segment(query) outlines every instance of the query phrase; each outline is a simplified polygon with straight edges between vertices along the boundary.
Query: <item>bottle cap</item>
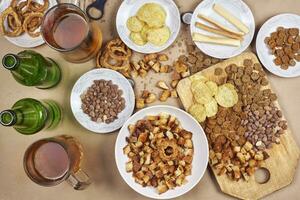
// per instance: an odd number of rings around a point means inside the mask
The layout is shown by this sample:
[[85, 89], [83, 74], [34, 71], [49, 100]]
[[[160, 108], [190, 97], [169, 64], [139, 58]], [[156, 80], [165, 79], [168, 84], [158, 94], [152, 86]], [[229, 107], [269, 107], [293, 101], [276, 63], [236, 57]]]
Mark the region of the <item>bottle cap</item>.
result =
[[186, 12], [181, 15], [181, 19], [184, 24], [190, 25], [193, 13], [191, 12]]
[[10, 70], [16, 67], [19, 63], [19, 59], [17, 55], [13, 54], [7, 54], [3, 57], [2, 62], [2, 63], [5, 68]]
[[13, 126], [16, 122], [16, 115], [14, 111], [12, 110], [5, 110], [1, 112], [0, 115], [0, 123], [4, 126]]

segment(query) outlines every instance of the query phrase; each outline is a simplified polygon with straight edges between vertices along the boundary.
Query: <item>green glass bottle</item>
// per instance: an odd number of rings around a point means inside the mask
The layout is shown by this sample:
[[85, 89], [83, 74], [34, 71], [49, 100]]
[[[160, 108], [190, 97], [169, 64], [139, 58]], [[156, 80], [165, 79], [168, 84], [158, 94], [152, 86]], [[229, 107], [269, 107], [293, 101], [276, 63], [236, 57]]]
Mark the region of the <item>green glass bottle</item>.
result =
[[15, 103], [11, 109], [2, 111], [0, 114], [0, 123], [4, 126], [11, 126], [21, 134], [29, 135], [34, 134], [45, 128], [46, 129], [50, 129], [54, 128], [58, 125], [61, 120], [61, 110], [57, 103], [50, 100], [40, 101], [30, 98], [26, 98], [20, 100]]
[[41, 89], [45, 89], [53, 87], [58, 84], [61, 78], [61, 72], [59, 67], [52, 59], [43, 57], [42, 55], [34, 51], [30, 50], [26, 50], [16, 54], [18, 55], [12, 54], [7, 54], [3, 57], [2, 62], [3, 66], [7, 69], [10, 70], [15, 80], [23, 85], [28, 86], [34, 86]]

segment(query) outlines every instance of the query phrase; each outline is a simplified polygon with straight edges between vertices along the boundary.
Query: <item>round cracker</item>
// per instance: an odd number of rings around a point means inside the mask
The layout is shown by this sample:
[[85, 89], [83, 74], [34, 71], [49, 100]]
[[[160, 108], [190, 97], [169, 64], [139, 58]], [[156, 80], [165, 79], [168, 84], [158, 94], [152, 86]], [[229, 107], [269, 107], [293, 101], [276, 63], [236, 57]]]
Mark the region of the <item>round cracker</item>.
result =
[[212, 92], [210, 90], [207, 86], [206, 84], [201, 81], [193, 81], [191, 86], [191, 90], [194, 96], [194, 98], [197, 103], [204, 104], [209, 103], [213, 98]]
[[142, 21], [143, 21], [149, 25], [149, 27], [154, 28], [159, 28], [165, 25], [166, 15], [166, 13], [164, 9], [159, 4], [155, 3], [146, 3], [139, 9], [137, 13], [137, 17]]
[[215, 82], [211, 81], [209, 81], [205, 83], [212, 93], [213, 97], [214, 96], [217, 94], [218, 90], [218, 86]]
[[223, 107], [227, 108], [232, 107], [238, 102], [238, 95], [236, 91], [230, 86], [223, 84], [225, 85], [220, 86], [218, 90], [218, 92], [215, 96], [217, 103]]
[[126, 24], [128, 29], [133, 32], [140, 32], [143, 28], [145, 24], [144, 22], [139, 20], [136, 16], [133, 16], [129, 18], [128, 19]]
[[190, 105], [189, 112], [198, 122], [202, 122], [205, 121], [206, 117], [206, 111], [204, 106], [200, 104], [193, 104], [191, 107]]
[[147, 40], [154, 45], [158, 46], [162, 46], [163, 45], [169, 40], [170, 36], [170, 31], [168, 27], [164, 26], [165, 27], [154, 29], [151, 28], [151, 29], [147, 31]]
[[148, 41], [144, 41], [142, 35], [140, 33], [132, 32], [131, 31], [130, 38], [136, 45], [142, 46], [146, 44], [147, 42]]
[[210, 102], [204, 105], [207, 117], [212, 117], [216, 115], [218, 111], [218, 105], [215, 99], [212, 99]]

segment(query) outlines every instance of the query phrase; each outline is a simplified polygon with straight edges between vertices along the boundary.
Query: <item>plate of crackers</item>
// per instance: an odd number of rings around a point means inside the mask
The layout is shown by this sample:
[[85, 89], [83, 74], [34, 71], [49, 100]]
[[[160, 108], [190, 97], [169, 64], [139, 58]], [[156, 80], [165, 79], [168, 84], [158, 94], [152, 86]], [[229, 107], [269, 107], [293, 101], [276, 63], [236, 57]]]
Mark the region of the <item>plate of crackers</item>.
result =
[[241, 0], [203, 0], [196, 8], [192, 17], [190, 28], [193, 40], [198, 48], [206, 54], [216, 58], [225, 59], [239, 55], [248, 48], [254, 36], [255, 28], [255, 23], [253, 15], [249, 7]]
[[125, 182], [135, 191], [147, 197], [155, 199], [168, 199], [180, 196], [191, 190], [200, 180], [203, 176], [206, 170], [208, 162], [208, 144], [207, 139], [203, 130], [199, 123], [189, 114], [182, 110], [171, 106], [160, 105], [146, 108], [139, 111], [127, 120], [119, 132], [115, 146], [115, 157], [118, 169]]
[[175, 40], [180, 30], [181, 21], [180, 20], [180, 14], [177, 5], [171, 0], [150, 0], [152, 1], [144, 0], [135, 1], [129, 0], [125, 0], [119, 8], [116, 19], [116, 23], [117, 31], [120, 37], [125, 44], [131, 49], [138, 52], [143, 53], [156, 53], [161, 51], [169, 47]]
[[40, 28], [45, 12], [51, 7], [57, 4], [57, 0], [16, 0], [6, 1], [2, 0], [0, 3], [0, 13], [1, 11], [0, 20], [0, 33], [5, 36], [6, 39], [12, 43], [18, 46], [26, 48], [30, 48], [42, 45], [44, 42], [40, 32]]
[[271, 18], [265, 22], [259, 31], [257, 36], [256, 45], [257, 54], [260, 60], [267, 70], [276, 75], [282, 77], [295, 77], [300, 76], [300, 16], [295, 14], [281, 14]]

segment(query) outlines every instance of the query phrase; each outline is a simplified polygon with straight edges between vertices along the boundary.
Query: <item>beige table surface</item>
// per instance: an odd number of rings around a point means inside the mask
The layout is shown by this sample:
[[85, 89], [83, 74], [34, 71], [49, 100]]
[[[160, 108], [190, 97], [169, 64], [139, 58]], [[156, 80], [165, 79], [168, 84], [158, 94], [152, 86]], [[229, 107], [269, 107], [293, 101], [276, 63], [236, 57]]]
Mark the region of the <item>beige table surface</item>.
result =
[[[83, 64], [72, 64], [63, 60], [58, 53], [44, 45], [34, 49], [54, 59], [60, 64], [63, 74], [63, 78], [60, 84], [55, 88], [48, 90], [40, 90], [19, 85], [5, 69], [0, 66], [0, 109], [6, 109], [11, 107], [14, 102], [21, 98], [27, 97], [31, 97], [39, 99], [52, 99], [57, 101], [64, 109], [64, 116], [62, 124], [56, 129], [52, 131], [44, 131], [32, 136], [26, 136], [19, 134], [11, 128], [0, 127], [0, 200], [52, 200], [56, 199], [69, 200], [95, 200], [121, 199], [125, 200], [144, 199], [144, 197], [136, 193], [124, 182], [119, 174], [115, 164], [114, 153], [114, 146], [117, 133], [106, 135], [98, 135], [90, 132], [81, 127], [75, 120], [70, 110], [69, 98], [71, 89], [76, 80], [84, 73], [95, 66], [94, 60]], [[84, 191], [74, 191], [66, 182], [51, 188], [39, 186], [29, 180], [23, 170], [22, 161], [24, 151], [33, 142], [41, 138], [49, 137], [60, 134], [68, 134], [77, 137], [83, 145], [85, 150], [85, 162], [84, 167], [86, 171], [93, 179], [93, 184]], [[300, 146], [300, 125], [299, 121], [300, 111], [300, 78], [287, 79], [281, 78], [268, 74], [270, 81], [278, 95], [280, 104], [292, 130], [295, 138]], [[257, 30], [267, 19], [276, 14], [289, 12], [293, 13], [300, 14], [300, 0], [246, 0], [245, 2], [249, 5], [253, 12], [257, 26]], [[231, 197], [221, 193], [210, 171], [208, 169], [203, 178], [196, 187], [185, 195], [177, 199], [209, 199], [213, 200], [222, 199], [232, 199]], [[114, 21], [118, 6], [123, 1], [119, 0], [108, 0], [106, 7], [106, 12], [104, 17], [99, 24], [103, 29], [105, 42], [115, 36], [116, 36], [115, 25]], [[292, 200], [300, 198], [300, 170], [298, 169], [293, 183], [289, 186], [266, 197], [265, 199], [288, 199]], [[22, 50], [1, 37], [0, 40], [0, 57], [2, 60], [3, 55], [10, 52], [15, 53]], [[181, 12], [193, 10], [201, 0], [175, 0]], [[151, 88], [156, 78], [148, 78], [139, 82], [144, 83], [139, 85], [143, 87]], [[167, 50], [171, 56], [178, 56], [177, 50]], [[181, 42], [177, 42], [173, 47], [176, 49], [182, 48]], [[174, 105], [179, 105], [174, 99], [167, 103]], [[185, 40], [185, 37], [180, 37], [179, 40]], [[179, 50], [181, 53], [185, 50]]]

